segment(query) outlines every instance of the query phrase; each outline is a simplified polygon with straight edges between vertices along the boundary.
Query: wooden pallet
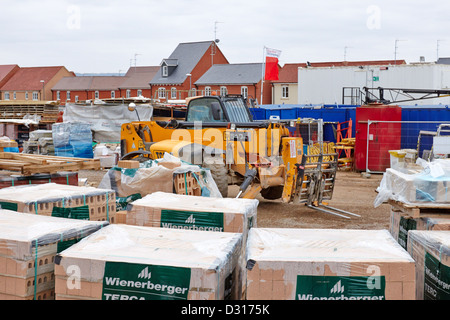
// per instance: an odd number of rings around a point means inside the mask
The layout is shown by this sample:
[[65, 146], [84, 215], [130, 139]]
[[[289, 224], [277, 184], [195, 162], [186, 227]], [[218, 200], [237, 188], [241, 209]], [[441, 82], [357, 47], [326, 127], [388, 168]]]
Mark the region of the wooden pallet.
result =
[[415, 203], [411, 204], [393, 200], [388, 200], [388, 202], [391, 206], [392, 210], [399, 211], [408, 216], [413, 218], [430, 217], [435, 217], [439, 216], [446, 215], [450, 218], [450, 203], [432, 203], [428, 202], [424, 203]]
[[77, 158], [54, 156], [16, 153], [4, 152], [0, 152], [0, 170], [19, 171], [21, 174], [28, 175], [39, 173], [55, 173], [61, 171], [97, 170], [101, 169], [100, 160], [98, 159], [93, 159]]

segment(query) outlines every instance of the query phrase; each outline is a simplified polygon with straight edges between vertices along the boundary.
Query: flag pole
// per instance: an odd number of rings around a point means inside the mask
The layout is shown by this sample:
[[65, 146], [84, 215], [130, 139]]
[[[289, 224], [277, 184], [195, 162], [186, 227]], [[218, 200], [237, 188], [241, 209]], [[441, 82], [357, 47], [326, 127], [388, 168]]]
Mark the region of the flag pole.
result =
[[263, 103], [263, 88], [264, 84], [265, 64], [265, 58], [266, 48], [264, 45], [263, 50], [263, 56], [262, 71], [261, 88], [261, 96], [260, 105], [264, 104]]

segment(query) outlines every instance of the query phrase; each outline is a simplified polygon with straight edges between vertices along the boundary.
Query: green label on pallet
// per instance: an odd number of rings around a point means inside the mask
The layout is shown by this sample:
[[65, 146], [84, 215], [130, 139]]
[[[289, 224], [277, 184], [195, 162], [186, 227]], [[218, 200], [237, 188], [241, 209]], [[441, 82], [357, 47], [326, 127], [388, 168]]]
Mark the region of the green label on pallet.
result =
[[410, 218], [406, 218], [402, 216], [400, 219], [399, 225], [398, 242], [404, 249], [407, 249], [407, 243], [408, 231], [411, 230], [416, 230], [417, 226], [417, 221], [414, 219]]
[[424, 300], [450, 300], [450, 267], [443, 264], [437, 259], [427, 252], [425, 255], [424, 286]]
[[296, 300], [385, 300], [385, 276], [372, 276], [368, 277], [360, 276], [349, 277], [329, 276], [311, 276], [297, 275]]
[[161, 210], [161, 227], [166, 228], [184, 229], [191, 230], [205, 231], [224, 232], [224, 214], [219, 212], [198, 212], [188, 211], [166, 210]]
[[0, 202], [0, 208], [6, 210], [17, 211], [18, 207], [17, 203], [4, 202]]
[[61, 217], [75, 219], [85, 220], [89, 220], [90, 219], [89, 212], [89, 207], [90, 206], [86, 205], [85, 206], [66, 208], [57, 207], [53, 207], [52, 214], [53, 217]]
[[188, 293], [190, 285], [191, 269], [187, 268], [166, 266], [138, 264], [106, 261], [103, 282], [102, 300], [187, 300]]

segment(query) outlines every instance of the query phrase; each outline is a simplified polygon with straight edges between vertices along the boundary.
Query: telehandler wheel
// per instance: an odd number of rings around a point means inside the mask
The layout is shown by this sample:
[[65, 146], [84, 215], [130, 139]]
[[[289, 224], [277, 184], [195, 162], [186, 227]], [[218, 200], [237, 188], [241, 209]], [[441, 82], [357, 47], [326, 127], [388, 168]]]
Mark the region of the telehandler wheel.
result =
[[222, 157], [218, 157], [204, 156], [203, 160], [202, 167], [209, 169], [214, 180], [223, 198], [226, 198], [228, 195], [228, 171]]
[[273, 186], [261, 190], [261, 196], [265, 199], [269, 200], [273, 200], [281, 198], [283, 193], [284, 186]]

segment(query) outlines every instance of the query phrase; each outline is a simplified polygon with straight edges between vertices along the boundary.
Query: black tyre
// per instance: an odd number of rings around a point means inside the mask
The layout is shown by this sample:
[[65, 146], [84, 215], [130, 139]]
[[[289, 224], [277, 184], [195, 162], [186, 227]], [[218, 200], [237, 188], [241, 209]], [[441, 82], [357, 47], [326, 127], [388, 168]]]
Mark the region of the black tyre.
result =
[[228, 195], [228, 170], [222, 158], [218, 156], [216, 157], [209, 157], [204, 157], [202, 167], [209, 169], [214, 180], [222, 196], [222, 197], [226, 198]]
[[275, 186], [271, 187], [264, 189], [261, 190], [261, 196], [265, 199], [270, 200], [274, 200], [278, 199], [282, 197], [283, 191], [284, 186]]

